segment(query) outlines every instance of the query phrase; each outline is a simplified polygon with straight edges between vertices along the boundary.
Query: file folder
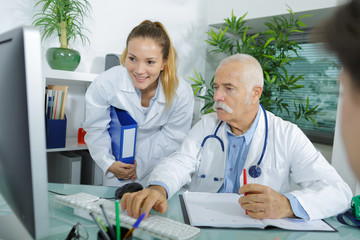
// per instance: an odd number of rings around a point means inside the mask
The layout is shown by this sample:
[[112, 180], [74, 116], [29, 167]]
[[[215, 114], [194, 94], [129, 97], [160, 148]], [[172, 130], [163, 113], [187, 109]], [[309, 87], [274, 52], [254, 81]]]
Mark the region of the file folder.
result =
[[116, 108], [112, 106], [110, 108], [110, 114], [111, 120], [110, 124], [109, 133], [111, 138], [112, 152], [116, 160], [129, 164], [133, 164], [135, 157], [136, 138], [137, 132], [137, 123], [130, 115], [127, 111]]

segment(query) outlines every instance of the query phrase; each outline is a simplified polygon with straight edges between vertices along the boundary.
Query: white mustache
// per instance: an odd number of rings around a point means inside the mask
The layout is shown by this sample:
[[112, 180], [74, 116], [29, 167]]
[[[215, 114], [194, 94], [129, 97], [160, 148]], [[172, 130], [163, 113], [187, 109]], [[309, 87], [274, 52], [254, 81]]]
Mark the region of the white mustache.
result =
[[230, 114], [234, 111], [228, 106], [224, 103], [222, 102], [215, 102], [215, 105], [214, 103], [213, 108], [215, 111], [219, 108], [223, 109], [225, 111]]

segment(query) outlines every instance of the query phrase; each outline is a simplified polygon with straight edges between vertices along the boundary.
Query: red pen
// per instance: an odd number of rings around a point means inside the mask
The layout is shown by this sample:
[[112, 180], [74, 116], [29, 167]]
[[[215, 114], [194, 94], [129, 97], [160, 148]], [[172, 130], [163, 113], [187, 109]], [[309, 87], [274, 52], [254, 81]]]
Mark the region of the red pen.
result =
[[[245, 186], [247, 183], [246, 169], [244, 167], [243, 172], [243, 180]], [[248, 213], [246, 209], [245, 212], [246, 210], [246, 215], [248, 215]], [[243, 194], [246, 196], [247, 194], [248, 193]]]

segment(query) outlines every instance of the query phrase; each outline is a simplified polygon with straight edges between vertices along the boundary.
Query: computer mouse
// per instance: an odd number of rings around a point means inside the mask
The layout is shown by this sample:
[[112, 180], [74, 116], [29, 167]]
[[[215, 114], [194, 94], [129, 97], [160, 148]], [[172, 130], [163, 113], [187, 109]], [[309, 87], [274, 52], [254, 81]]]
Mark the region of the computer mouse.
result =
[[124, 194], [130, 192], [134, 192], [139, 191], [143, 189], [143, 186], [140, 184], [136, 182], [132, 182], [124, 185], [118, 188], [115, 192], [115, 199], [121, 199]]

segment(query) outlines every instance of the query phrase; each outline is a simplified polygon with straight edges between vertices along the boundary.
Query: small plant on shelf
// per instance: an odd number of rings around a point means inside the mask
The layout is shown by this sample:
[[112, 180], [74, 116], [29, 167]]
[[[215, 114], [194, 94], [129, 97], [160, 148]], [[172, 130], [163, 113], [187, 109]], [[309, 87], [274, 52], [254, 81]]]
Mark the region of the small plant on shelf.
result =
[[72, 71], [75, 70], [80, 62], [80, 55], [78, 51], [68, 48], [69, 42], [71, 40], [75, 41], [79, 37], [83, 44], [89, 43], [89, 39], [82, 31], [89, 31], [84, 26], [84, 21], [87, 16], [88, 18], [91, 8], [90, 3], [86, 0], [38, 0], [33, 8], [41, 10], [34, 15], [33, 25], [41, 28], [43, 32], [42, 36], [42, 40], [50, 37], [55, 34], [59, 37], [60, 48], [49, 48], [46, 54], [47, 60], [51, 68], [55, 69], [68, 70]]

